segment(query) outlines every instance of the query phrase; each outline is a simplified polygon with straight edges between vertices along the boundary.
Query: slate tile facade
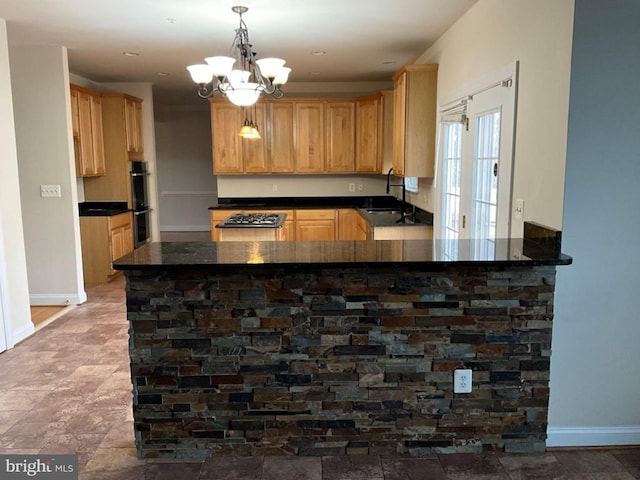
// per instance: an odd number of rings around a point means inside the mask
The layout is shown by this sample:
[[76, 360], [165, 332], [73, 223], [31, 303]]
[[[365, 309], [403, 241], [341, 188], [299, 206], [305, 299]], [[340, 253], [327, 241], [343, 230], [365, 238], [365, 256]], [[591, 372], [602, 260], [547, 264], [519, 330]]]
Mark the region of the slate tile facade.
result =
[[[127, 270], [127, 297], [136, 443], [140, 457], [199, 458], [220, 455], [285, 455], [404, 454], [417, 456], [432, 453], [495, 451], [518, 452], [544, 451], [546, 438], [555, 266], [451, 266], [435, 270], [407, 265], [343, 268], [252, 266], [217, 273], [203, 269], [170, 269], [156, 272]], [[453, 394], [453, 371], [458, 368], [473, 369], [473, 393]]]

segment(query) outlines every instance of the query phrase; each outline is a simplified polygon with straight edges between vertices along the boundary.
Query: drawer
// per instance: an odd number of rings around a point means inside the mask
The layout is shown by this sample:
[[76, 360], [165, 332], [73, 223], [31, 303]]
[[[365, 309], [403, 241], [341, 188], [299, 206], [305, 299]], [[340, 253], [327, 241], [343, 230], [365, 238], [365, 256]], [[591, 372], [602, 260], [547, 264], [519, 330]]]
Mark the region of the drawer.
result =
[[296, 220], [336, 220], [336, 209], [300, 209], [295, 212]]
[[128, 224], [132, 224], [132, 215], [129, 211], [124, 213], [120, 214], [109, 217], [111, 229], [118, 228]]

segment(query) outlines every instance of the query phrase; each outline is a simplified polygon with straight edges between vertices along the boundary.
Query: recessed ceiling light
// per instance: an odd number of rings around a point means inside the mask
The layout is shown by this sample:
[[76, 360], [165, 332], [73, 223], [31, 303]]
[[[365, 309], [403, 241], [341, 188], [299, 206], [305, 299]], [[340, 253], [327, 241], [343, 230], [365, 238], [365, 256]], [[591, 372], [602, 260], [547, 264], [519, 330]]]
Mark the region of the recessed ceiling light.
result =
[[320, 76], [321, 74], [321, 72], [309, 72], [310, 75], [315, 76]]
[[313, 51], [312, 50], [311, 55], [317, 56], [321, 56], [326, 54], [328, 52], [324, 51]]
[[171, 75], [167, 72], [157, 72], [156, 74], [159, 76], [168, 76]]
[[126, 51], [122, 53], [124, 54], [122, 55], [130, 57], [135, 57], [140, 55], [140, 53], [131, 51]]

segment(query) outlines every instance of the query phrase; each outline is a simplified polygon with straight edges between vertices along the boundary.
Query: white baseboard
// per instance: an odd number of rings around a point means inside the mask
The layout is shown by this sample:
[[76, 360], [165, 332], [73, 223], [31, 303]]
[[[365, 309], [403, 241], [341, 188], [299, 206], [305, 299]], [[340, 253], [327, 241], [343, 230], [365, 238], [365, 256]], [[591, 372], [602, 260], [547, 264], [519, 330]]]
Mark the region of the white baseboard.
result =
[[640, 425], [635, 426], [613, 427], [549, 427], [547, 430], [547, 438], [546, 443], [547, 447], [579, 447], [604, 446], [640, 445]]
[[12, 332], [11, 345], [7, 345], [12, 348], [18, 343], [32, 335], [36, 331], [34, 326], [30, 321], [29, 324], [23, 328], [16, 331]]
[[206, 232], [211, 231], [211, 224], [205, 225], [160, 225], [160, 232]]
[[86, 292], [82, 291], [82, 292], [71, 294], [30, 294], [29, 298], [30, 300], [30, 305], [35, 306], [73, 305], [78, 305], [87, 301], [87, 297]]

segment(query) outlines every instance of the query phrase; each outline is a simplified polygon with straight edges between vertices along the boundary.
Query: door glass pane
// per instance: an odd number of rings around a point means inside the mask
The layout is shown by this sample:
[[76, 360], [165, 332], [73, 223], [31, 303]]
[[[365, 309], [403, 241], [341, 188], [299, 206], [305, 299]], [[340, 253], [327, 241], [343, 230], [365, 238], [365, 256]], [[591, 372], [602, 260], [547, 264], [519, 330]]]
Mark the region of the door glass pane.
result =
[[443, 199], [442, 242], [444, 258], [455, 260], [459, 257], [457, 249], [460, 230], [460, 207], [462, 155], [462, 124], [456, 123], [446, 123], [443, 128]]
[[472, 249], [474, 258], [483, 259], [490, 259], [494, 257], [496, 232], [498, 183], [497, 170], [499, 166], [500, 126], [500, 111], [495, 111], [476, 117], [476, 133], [474, 149], [474, 180], [472, 214], [472, 229], [471, 236], [473, 240]]

